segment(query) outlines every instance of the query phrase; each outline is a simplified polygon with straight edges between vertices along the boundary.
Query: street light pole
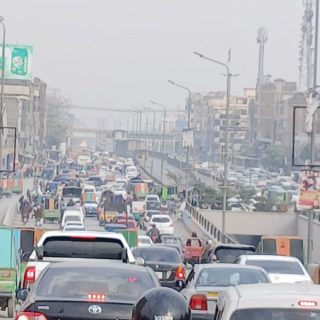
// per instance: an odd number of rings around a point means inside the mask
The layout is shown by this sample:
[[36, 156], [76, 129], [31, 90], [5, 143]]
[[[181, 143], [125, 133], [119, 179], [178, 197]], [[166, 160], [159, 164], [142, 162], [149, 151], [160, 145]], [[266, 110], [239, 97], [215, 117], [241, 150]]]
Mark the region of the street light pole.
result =
[[[162, 152], [164, 155], [165, 149], [165, 141], [166, 123], [166, 107], [163, 105], [152, 100], [150, 100], [150, 104], [151, 103], [155, 105], [159, 106], [163, 108], [163, 119], [164, 117], [163, 125], [162, 142]], [[161, 179], [162, 184], [163, 182], [163, 156], [161, 159], [161, 175], [160, 173]]]
[[[2, 44], [2, 61], [1, 66], [2, 70], [1, 71], [1, 84], [0, 105], [0, 127], [3, 127], [4, 104], [4, 88], [5, 82], [4, 84], [5, 78], [5, 54], [6, 34], [6, 30], [4, 22], [4, 17], [0, 17], [0, 23], [2, 27], [3, 31]], [[2, 169], [2, 145], [3, 135], [3, 131], [1, 128], [0, 135], [0, 169]]]
[[225, 123], [225, 147], [223, 152], [224, 158], [224, 170], [223, 193], [223, 204], [222, 219], [221, 242], [224, 243], [225, 241], [226, 217], [227, 195], [228, 168], [228, 159], [229, 137], [229, 118], [230, 100], [230, 96], [231, 78], [232, 74], [230, 72], [229, 66], [225, 63], [219, 61], [208, 57], [198, 52], [193, 53], [203, 59], [213, 62], [224, 67], [226, 71], [227, 80], [226, 89], [226, 100]]
[[[187, 111], [187, 127], [188, 131], [190, 130], [190, 126], [191, 110], [191, 95], [192, 93], [190, 89], [189, 88], [179, 84], [170, 80], [168, 80], [169, 83], [175, 86], [187, 91], [188, 92]], [[188, 203], [189, 179], [189, 154], [190, 148], [187, 144], [186, 150], [187, 148], [186, 161], [186, 170], [185, 174], [186, 188], [186, 200]]]

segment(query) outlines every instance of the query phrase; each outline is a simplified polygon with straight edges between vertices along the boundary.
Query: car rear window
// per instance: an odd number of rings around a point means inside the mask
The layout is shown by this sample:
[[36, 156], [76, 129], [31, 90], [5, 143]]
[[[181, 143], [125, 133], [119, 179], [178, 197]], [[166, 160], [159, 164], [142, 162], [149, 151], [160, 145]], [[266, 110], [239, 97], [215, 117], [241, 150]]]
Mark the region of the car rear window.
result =
[[164, 262], [179, 263], [181, 262], [181, 258], [178, 253], [175, 249], [171, 249], [164, 248], [160, 250], [156, 250], [153, 248], [134, 248], [132, 252], [135, 257], [140, 257], [144, 258], [147, 262]]
[[261, 267], [266, 270], [265, 271], [269, 273], [290, 274], [295, 274], [304, 275], [304, 273], [301, 267], [297, 262], [293, 261], [287, 261], [265, 260], [260, 260], [248, 259], [246, 262], [247, 265], [252, 265]]
[[107, 300], [135, 300], [146, 291], [157, 286], [157, 284], [152, 278], [147, 271], [125, 270], [111, 268], [106, 266], [106, 268], [85, 267], [81, 268], [73, 268], [69, 267], [63, 268], [52, 268], [47, 271], [41, 279], [36, 290], [37, 296], [62, 299], [75, 298], [78, 300], [88, 300], [90, 293], [104, 295]]
[[257, 270], [247, 270], [243, 268], [239, 269], [235, 268], [207, 268], [202, 270], [199, 275], [196, 282], [196, 287], [207, 286], [214, 286], [225, 287], [243, 284], [268, 283], [269, 281], [267, 277], [266, 277], [264, 273]]
[[43, 245], [44, 249], [44, 257], [57, 257], [80, 258], [103, 259], [122, 260], [123, 245], [121, 241], [117, 239], [103, 238], [96, 237], [74, 236], [61, 236], [57, 237], [51, 237], [46, 239]]
[[81, 221], [80, 217], [75, 215], [68, 215], [70, 216], [65, 216], [65, 222], [77, 221]]
[[170, 221], [171, 220], [167, 217], [153, 217], [152, 220], [152, 222], [159, 223], [169, 223]]

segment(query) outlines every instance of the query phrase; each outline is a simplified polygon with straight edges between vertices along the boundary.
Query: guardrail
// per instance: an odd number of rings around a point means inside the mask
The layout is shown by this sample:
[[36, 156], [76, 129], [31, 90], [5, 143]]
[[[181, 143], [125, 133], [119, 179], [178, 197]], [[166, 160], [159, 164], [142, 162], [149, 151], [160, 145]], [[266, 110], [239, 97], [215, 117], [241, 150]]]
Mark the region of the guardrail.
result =
[[[206, 234], [216, 242], [231, 243], [235, 243], [234, 244], [238, 243], [238, 242], [228, 235], [225, 235], [223, 240], [222, 237], [222, 233], [220, 229], [215, 226], [212, 222], [207, 219], [194, 207], [190, 204], [186, 202], [186, 210], [189, 214], [192, 220], [192, 222], [197, 224], [205, 234]], [[185, 223], [189, 220], [186, 216], [184, 219], [183, 219]], [[190, 226], [187, 227], [191, 228]]]

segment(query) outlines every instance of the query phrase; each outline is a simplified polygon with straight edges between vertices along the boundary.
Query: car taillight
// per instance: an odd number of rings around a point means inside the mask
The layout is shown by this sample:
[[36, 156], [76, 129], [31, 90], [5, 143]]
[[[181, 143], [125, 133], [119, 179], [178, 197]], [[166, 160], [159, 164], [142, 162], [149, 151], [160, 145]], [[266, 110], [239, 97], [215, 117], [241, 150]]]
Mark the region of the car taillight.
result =
[[35, 282], [35, 272], [36, 274], [35, 266], [30, 266], [26, 268], [24, 275], [23, 287], [26, 288], [32, 283]]
[[192, 310], [204, 310], [202, 311], [208, 310], [207, 301], [207, 299], [205, 295], [203, 294], [195, 294], [197, 295], [193, 295], [191, 298], [189, 305]]
[[47, 320], [46, 316], [44, 314], [36, 312], [21, 312], [16, 315], [15, 320]]
[[176, 280], [184, 280], [185, 278], [185, 270], [183, 266], [179, 266], [176, 271], [176, 275], [175, 276]]

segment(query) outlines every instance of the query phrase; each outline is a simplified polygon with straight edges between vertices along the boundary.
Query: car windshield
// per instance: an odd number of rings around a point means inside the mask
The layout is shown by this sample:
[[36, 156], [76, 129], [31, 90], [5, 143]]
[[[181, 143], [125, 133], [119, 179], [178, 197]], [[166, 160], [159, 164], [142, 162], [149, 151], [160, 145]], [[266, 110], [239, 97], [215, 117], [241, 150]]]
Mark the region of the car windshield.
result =
[[320, 320], [320, 310], [306, 310], [290, 309], [262, 308], [256, 309], [244, 309], [235, 311], [231, 316], [230, 320]]
[[238, 248], [220, 248], [215, 251], [215, 255], [216, 255], [218, 261], [222, 263], [233, 263], [239, 256], [244, 255], [253, 254], [254, 252], [254, 250]]
[[152, 220], [152, 222], [157, 223], [168, 223], [170, 222], [170, 218], [166, 217], [153, 217]]
[[151, 201], [149, 202], [153, 201], [158, 202], [159, 198], [158, 200], [158, 197], [154, 196], [148, 196], [147, 199], [147, 201]]
[[65, 216], [65, 222], [74, 221], [81, 221], [81, 218], [79, 216], [75, 215], [67, 215], [69, 216]]
[[246, 262], [247, 265], [252, 265], [261, 267], [266, 270], [265, 271], [269, 273], [290, 274], [304, 275], [303, 269], [301, 267], [298, 262], [294, 261], [287, 261], [265, 260], [260, 260], [248, 259]]
[[153, 248], [136, 248], [132, 250], [134, 257], [141, 257], [145, 259], [147, 263], [150, 262], [163, 262], [180, 263], [181, 259], [177, 251], [173, 249], [169, 250], [166, 248], [164, 248], [160, 250], [156, 250]]
[[52, 268], [47, 271], [41, 280], [36, 290], [36, 295], [45, 298], [57, 298], [61, 299], [65, 298], [69, 299], [71, 298], [79, 300], [88, 300], [90, 293], [100, 294], [105, 296], [109, 300], [116, 299], [127, 300], [131, 301], [136, 299], [147, 290], [155, 287], [155, 283], [149, 274], [146, 272], [131, 270], [123, 270], [107, 268], [84, 267], [82, 268]]
[[266, 283], [270, 282], [263, 272], [256, 270], [247, 270], [243, 268], [207, 268], [202, 270], [199, 275], [196, 281], [196, 287], [207, 286], [212, 286], [225, 287], [244, 284]]

